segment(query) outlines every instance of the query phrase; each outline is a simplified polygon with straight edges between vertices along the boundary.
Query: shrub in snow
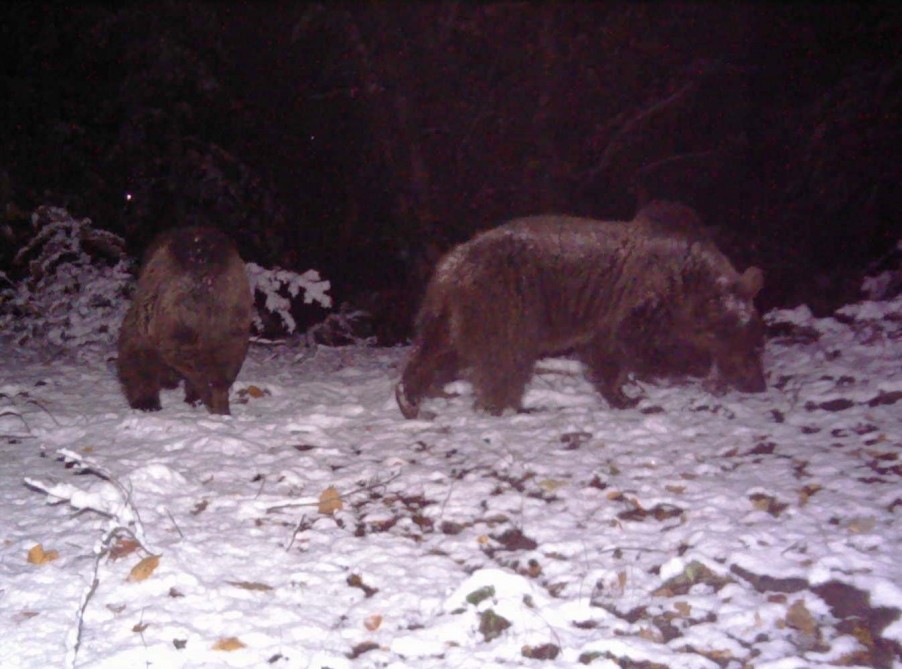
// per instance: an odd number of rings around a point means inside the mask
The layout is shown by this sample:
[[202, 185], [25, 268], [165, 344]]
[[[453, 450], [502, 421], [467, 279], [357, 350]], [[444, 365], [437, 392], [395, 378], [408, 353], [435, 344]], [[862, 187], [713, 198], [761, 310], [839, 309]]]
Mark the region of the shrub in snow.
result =
[[[266, 269], [254, 263], [247, 263], [246, 267], [251, 288], [255, 295], [257, 307], [253, 325], [257, 332], [266, 332], [276, 329], [291, 334], [297, 332], [297, 324], [292, 311], [299, 303], [305, 305], [317, 304], [327, 309], [332, 307], [331, 297], [327, 293], [331, 282], [322, 279], [316, 270], [308, 270], [302, 274], [278, 268]], [[275, 317], [275, 324], [270, 317], [265, 324], [262, 310]]]
[[[24, 276], [16, 282], [0, 272], [0, 331], [22, 345], [32, 341], [75, 348], [94, 343], [111, 343], [116, 339], [120, 325], [129, 305], [129, 296], [133, 287], [135, 263], [126, 257], [124, 240], [120, 236], [94, 227], [89, 219], [75, 219], [64, 208], [41, 206], [31, 216], [33, 232], [31, 239], [15, 256], [14, 265], [23, 270]], [[294, 333], [298, 328], [292, 311], [300, 305], [316, 304], [325, 309], [331, 308], [330, 282], [322, 279], [315, 269], [300, 274], [278, 268], [270, 270], [247, 262], [247, 272], [251, 287], [258, 299], [254, 317], [254, 327], [259, 332], [263, 331], [266, 317], [271, 330], [274, 320], [280, 331]]]
[[866, 271], [866, 275], [862, 283], [862, 292], [867, 299], [874, 301], [889, 300], [902, 292], [902, 240], [899, 240], [894, 248], [871, 265]]
[[310, 327], [307, 332], [308, 338], [315, 343], [330, 346], [344, 346], [356, 344], [371, 345], [378, 343], [374, 333], [371, 314], [363, 309], [357, 308], [348, 303], [343, 303], [336, 312], [330, 314], [321, 322]]
[[126, 257], [122, 238], [112, 233], [94, 228], [89, 218], [75, 219], [64, 208], [41, 206], [32, 215], [33, 238], [15, 255], [14, 265], [26, 269], [25, 277], [13, 284], [7, 277], [8, 286], [0, 290], [0, 330], [22, 344], [33, 340], [74, 347], [113, 340], [126, 307], [126, 290], [132, 280], [130, 261]]

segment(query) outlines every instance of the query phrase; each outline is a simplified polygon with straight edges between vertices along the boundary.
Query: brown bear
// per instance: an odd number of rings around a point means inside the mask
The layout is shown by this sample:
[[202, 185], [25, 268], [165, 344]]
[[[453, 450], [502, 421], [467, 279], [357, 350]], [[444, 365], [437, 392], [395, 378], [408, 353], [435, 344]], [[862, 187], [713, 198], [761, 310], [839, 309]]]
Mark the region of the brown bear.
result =
[[740, 274], [709, 239], [693, 209], [674, 202], [652, 202], [640, 210], [632, 222], [602, 221], [558, 215], [537, 216], [515, 220], [483, 233], [451, 250], [440, 260], [429, 283], [418, 314], [413, 349], [395, 393], [403, 416], [417, 417], [422, 398], [438, 394], [446, 383], [464, 374], [473, 384], [477, 407], [497, 415], [507, 408], [518, 410], [537, 358], [570, 351], [586, 365], [591, 382], [612, 407], [625, 408], [637, 403], [622, 390], [631, 373], [640, 378], [707, 374], [721, 388], [729, 386], [748, 393], [766, 390], [762, 365], [763, 325], [752, 300], [762, 287], [762, 271], [753, 267]]
[[231, 240], [217, 229], [193, 227], [173, 229], [160, 235], [149, 247], [140, 273], [134, 299], [121, 325], [118, 342], [118, 375], [130, 407], [146, 411], [160, 411], [160, 388], [174, 388], [182, 378], [185, 382], [185, 401], [193, 405], [200, 401], [214, 414], [229, 414], [229, 390], [244, 361], [249, 342], [253, 300], [244, 264]]

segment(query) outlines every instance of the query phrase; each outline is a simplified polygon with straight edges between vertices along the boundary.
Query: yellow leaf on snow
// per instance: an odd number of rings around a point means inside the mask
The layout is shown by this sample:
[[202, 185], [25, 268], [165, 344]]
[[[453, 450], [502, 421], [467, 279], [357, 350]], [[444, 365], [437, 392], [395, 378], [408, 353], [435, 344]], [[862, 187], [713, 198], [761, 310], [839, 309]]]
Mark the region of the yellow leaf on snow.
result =
[[320, 514], [330, 515], [339, 510], [343, 509], [343, 504], [339, 491], [333, 486], [329, 486], [320, 494], [319, 501], [318, 510]]
[[129, 582], [139, 582], [145, 580], [151, 576], [159, 564], [160, 556], [150, 556], [143, 559], [136, 565], [132, 569], [126, 580]]
[[822, 489], [821, 485], [815, 484], [805, 486], [800, 492], [799, 495], [799, 505], [803, 507], [806, 506], [811, 497]]
[[246, 647], [246, 645], [236, 637], [226, 637], [218, 640], [213, 646], [213, 650], [220, 651], [225, 651], [229, 652], [241, 649]]
[[253, 385], [248, 385], [246, 389], [248, 395], [253, 398], [258, 399], [264, 396], [266, 393], [257, 386]]
[[364, 623], [365, 628], [369, 631], [374, 631], [378, 629], [381, 625], [383, 619], [381, 615], [377, 614], [373, 614], [365, 618]]
[[688, 602], [682, 601], [678, 601], [674, 603], [674, 608], [682, 618], [689, 618], [691, 614], [692, 607]]
[[847, 529], [851, 532], [856, 534], [872, 532], [876, 526], [876, 518], [873, 516], [862, 516], [850, 519], [847, 523]]
[[618, 586], [621, 592], [624, 592], [627, 582], [627, 575], [626, 571], [620, 571], [617, 576], [618, 580]]
[[41, 544], [37, 544], [28, 551], [27, 558], [27, 562], [31, 564], [42, 565], [53, 561], [59, 558], [59, 553], [55, 550], [51, 550], [45, 552]]
[[564, 480], [549, 479], [545, 479], [538, 482], [539, 487], [548, 492], [554, 492], [563, 487], [568, 486], [568, 481]]

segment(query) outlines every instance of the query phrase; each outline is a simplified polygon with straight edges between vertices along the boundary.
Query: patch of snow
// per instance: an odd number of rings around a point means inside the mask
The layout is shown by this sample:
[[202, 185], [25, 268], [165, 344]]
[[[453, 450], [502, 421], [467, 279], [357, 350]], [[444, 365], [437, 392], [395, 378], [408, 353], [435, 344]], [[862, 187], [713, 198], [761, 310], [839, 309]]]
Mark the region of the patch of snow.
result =
[[[765, 357], [770, 389], [763, 394], [711, 396], [698, 384], [640, 384], [646, 396], [634, 410], [610, 410], [571, 360], [542, 360], [525, 396], [529, 412], [495, 417], [473, 412], [470, 384], [451, 383], [449, 397], [429, 401], [433, 420], [403, 420], [392, 397], [406, 350], [253, 345], [230, 398], [233, 416], [214, 416], [183, 403], [180, 390], [163, 392], [161, 412], [147, 415], [129, 410], [113, 373], [111, 344], [53, 353], [34, 347], [0, 344], [0, 493], [4, 506], [0, 552], [0, 666], [331, 667], [536, 667], [614, 667], [630, 662], [689, 668], [896, 666], [902, 661], [902, 492], [902, 299], [848, 306], [834, 318], [814, 318], [805, 307], [768, 313], [765, 320], [783, 333], [769, 340]], [[130, 576], [145, 557], [160, 561], [143, 581]], [[322, 509], [323, 494], [334, 488], [341, 508]]]

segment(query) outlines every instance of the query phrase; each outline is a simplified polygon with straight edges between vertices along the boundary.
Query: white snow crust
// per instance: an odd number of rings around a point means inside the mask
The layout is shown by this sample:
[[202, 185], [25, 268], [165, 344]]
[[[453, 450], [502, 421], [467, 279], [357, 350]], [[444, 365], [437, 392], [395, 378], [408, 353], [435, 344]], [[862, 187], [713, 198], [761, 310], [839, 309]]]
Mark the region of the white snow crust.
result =
[[[634, 667], [787, 669], [842, 666], [894, 667], [902, 660], [902, 299], [847, 306], [835, 318], [815, 319], [806, 308], [772, 312], [766, 358], [769, 386], [766, 394], [711, 396], [698, 384], [643, 384], [646, 396], [635, 410], [610, 410], [570, 360], [543, 361], [529, 387], [526, 413], [493, 417], [474, 412], [468, 384], [455, 382], [456, 396], [427, 402], [433, 420], [403, 420], [392, 395], [407, 349], [319, 348], [314, 352], [255, 344], [232, 392], [232, 416], [214, 416], [183, 403], [180, 390], [163, 392], [163, 411], [147, 415], [129, 409], [115, 380], [112, 346], [70, 353], [8, 345], [0, 346], [0, 528], [0, 667], [306, 667]], [[152, 553], [160, 562], [143, 581], [128, 575]], [[328, 513], [318, 502], [330, 486], [340, 495], [341, 508]], [[26, 558], [36, 544], [58, 556], [35, 565]]]

